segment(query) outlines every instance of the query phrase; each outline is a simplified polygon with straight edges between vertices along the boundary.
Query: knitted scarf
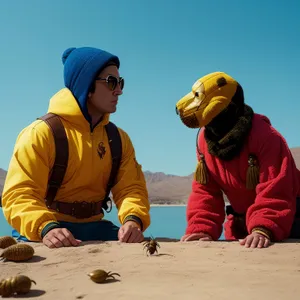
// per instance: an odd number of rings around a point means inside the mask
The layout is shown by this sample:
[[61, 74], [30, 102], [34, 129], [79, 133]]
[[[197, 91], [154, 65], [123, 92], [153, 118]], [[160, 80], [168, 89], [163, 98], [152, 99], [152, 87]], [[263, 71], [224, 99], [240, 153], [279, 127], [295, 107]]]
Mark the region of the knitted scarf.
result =
[[244, 105], [240, 108], [233, 103], [229, 105], [227, 109], [225, 110], [219, 115], [206, 127], [205, 132], [205, 137], [208, 147], [209, 153], [213, 155], [218, 157], [223, 160], [229, 160], [233, 159], [237, 155], [238, 155], [242, 148], [252, 125], [252, 120], [254, 112], [250, 106]]

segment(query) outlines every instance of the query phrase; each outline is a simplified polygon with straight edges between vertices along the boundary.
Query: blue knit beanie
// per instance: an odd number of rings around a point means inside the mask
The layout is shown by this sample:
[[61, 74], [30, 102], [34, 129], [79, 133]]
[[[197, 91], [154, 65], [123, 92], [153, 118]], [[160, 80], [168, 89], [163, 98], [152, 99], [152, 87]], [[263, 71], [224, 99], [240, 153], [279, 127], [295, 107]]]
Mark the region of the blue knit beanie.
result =
[[89, 90], [95, 79], [100, 72], [107, 66], [109, 62], [114, 62], [119, 69], [120, 62], [118, 57], [110, 53], [100, 49], [89, 47], [82, 47], [80, 48], [69, 48], [65, 50], [62, 56], [62, 61], [64, 65], [64, 78], [65, 86], [70, 89], [72, 93], [77, 100], [83, 114], [88, 121], [90, 121], [90, 116], [89, 116], [86, 103]]

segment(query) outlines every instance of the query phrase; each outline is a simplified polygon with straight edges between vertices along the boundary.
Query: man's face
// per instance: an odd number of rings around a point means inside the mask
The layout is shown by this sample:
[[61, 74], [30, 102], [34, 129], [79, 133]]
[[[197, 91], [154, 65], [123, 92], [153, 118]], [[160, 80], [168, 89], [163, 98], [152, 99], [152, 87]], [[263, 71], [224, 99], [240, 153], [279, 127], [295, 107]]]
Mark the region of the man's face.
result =
[[95, 82], [95, 89], [94, 93], [89, 93], [88, 108], [91, 116], [101, 116], [106, 113], [115, 113], [118, 101], [118, 97], [123, 93], [119, 83], [116, 86], [114, 90], [110, 90], [111, 83], [108, 84], [105, 80], [110, 74], [115, 77], [119, 80], [120, 77], [119, 72], [117, 67], [113, 65], [107, 67], [99, 74], [97, 78], [98, 78]]

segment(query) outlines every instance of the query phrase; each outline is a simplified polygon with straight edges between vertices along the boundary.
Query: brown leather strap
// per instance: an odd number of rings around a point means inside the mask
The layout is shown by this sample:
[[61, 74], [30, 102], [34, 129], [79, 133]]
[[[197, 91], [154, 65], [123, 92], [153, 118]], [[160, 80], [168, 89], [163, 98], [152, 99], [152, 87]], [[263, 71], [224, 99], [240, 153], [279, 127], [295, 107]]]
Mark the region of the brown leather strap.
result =
[[[53, 168], [49, 180], [47, 193], [45, 199], [47, 207], [56, 211], [73, 216], [80, 219], [103, 213], [104, 208], [108, 213], [112, 207], [112, 202], [109, 196], [111, 189], [115, 184], [116, 179], [122, 156], [122, 147], [121, 138], [117, 126], [110, 121], [105, 127], [108, 137], [112, 158], [112, 166], [110, 175], [106, 190], [105, 198], [101, 201], [89, 203], [90, 202], [76, 202], [70, 203], [58, 201], [54, 201], [56, 194], [62, 183], [67, 168], [69, 152], [68, 151], [68, 142], [64, 127], [59, 117], [52, 113], [48, 113], [45, 116], [38, 118], [46, 122], [52, 131], [55, 143], [56, 156]], [[110, 208], [108, 205], [110, 202]]]
[[[110, 122], [105, 126], [108, 138], [111, 153], [112, 159], [112, 166], [110, 175], [109, 180], [107, 185], [106, 194], [103, 203], [102, 207], [108, 212], [110, 212], [112, 208], [112, 202], [109, 196], [110, 193], [113, 186], [115, 185], [118, 171], [120, 166], [122, 155], [122, 144], [120, 135], [119, 131], [117, 127], [114, 123]], [[110, 203], [110, 206], [108, 206], [108, 203]]]
[[54, 201], [51, 205], [50, 207], [52, 210], [56, 210], [58, 212], [72, 216], [78, 219], [89, 218], [92, 216], [97, 215], [103, 213], [102, 204], [103, 201], [93, 202], [77, 202], [77, 201], [70, 203], [58, 201]]
[[50, 208], [56, 196], [57, 192], [61, 185], [64, 178], [68, 163], [69, 153], [68, 142], [65, 130], [63, 125], [59, 117], [53, 113], [49, 113], [39, 118], [40, 119], [46, 122], [52, 131], [55, 143], [55, 159], [53, 167], [51, 171], [50, 176], [48, 183], [48, 187], [47, 192], [45, 199], [47, 207]]

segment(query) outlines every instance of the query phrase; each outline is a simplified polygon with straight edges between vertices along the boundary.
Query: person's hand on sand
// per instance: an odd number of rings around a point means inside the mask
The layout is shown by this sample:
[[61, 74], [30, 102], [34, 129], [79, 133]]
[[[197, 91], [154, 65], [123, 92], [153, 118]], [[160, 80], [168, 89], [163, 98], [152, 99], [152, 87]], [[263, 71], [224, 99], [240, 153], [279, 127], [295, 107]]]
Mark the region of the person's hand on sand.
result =
[[123, 225], [121, 226], [118, 233], [118, 237], [120, 242], [134, 243], [138, 243], [143, 241], [144, 239], [144, 237], [139, 225], [136, 222], [132, 221], [128, 221]]
[[182, 242], [198, 240], [203, 241], [212, 241], [212, 237], [208, 234], [207, 233], [203, 233], [199, 232], [201, 233], [195, 233], [184, 235], [181, 239]]
[[51, 230], [43, 237], [43, 242], [47, 247], [52, 248], [69, 247], [73, 246], [77, 246], [82, 242], [79, 240], [75, 239], [71, 232], [65, 228], [55, 228]]
[[240, 239], [240, 244], [246, 247], [247, 248], [251, 247], [252, 248], [265, 248], [269, 246], [270, 242], [270, 240], [265, 236], [257, 232], [253, 232], [245, 238], [241, 240]]

